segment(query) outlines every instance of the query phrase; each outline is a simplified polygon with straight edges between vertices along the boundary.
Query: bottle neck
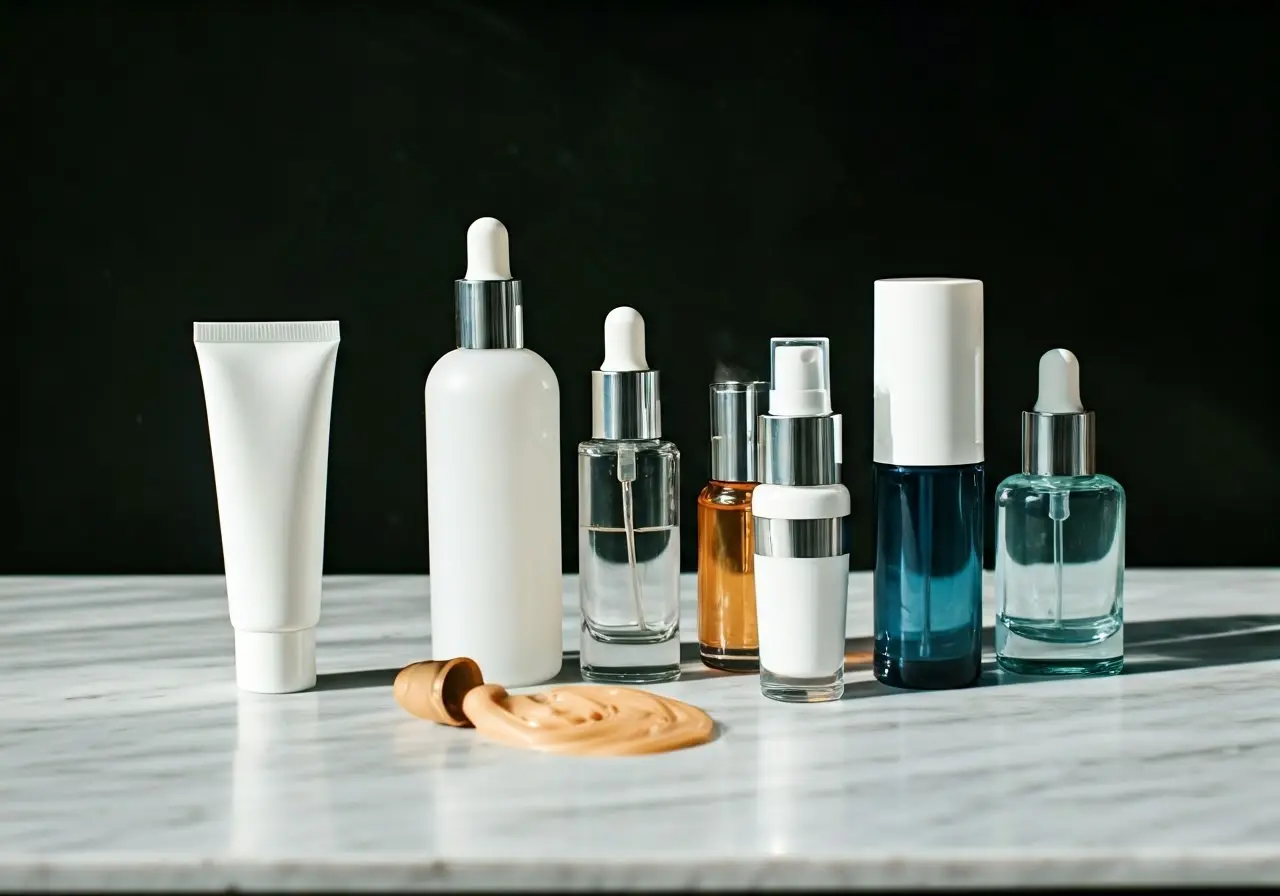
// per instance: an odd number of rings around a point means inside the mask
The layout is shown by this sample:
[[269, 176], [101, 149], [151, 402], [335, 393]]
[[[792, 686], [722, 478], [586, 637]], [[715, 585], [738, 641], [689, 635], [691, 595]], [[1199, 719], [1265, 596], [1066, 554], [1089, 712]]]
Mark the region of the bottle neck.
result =
[[459, 348], [474, 349], [516, 349], [524, 347], [521, 282], [517, 280], [499, 281], [459, 280], [455, 282], [455, 304], [456, 342]]
[[1050, 414], [1031, 411], [1022, 413], [1022, 469], [1025, 474], [1048, 477], [1073, 477], [1088, 476], [1096, 473], [1094, 412], [1070, 414]]
[[807, 417], [779, 417], [765, 415], [760, 418], [760, 479], [762, 483], [792, 486], [817, 486], [835, 484], [840, 481], [841, 453], [841, 416], [834, 415]]
[[592, 371], [592, 438], [617, 441], [646, 440], [661, 438], [661, 414], [658, 371], [597, 371]]

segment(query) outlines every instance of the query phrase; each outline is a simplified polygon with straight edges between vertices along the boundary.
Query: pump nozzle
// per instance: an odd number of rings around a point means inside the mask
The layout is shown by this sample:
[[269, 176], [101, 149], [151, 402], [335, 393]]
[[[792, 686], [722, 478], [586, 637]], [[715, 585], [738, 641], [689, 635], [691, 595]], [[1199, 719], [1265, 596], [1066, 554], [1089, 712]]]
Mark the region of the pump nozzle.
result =
[[1080, 375], [1079, 362], [1073, 353], [1065, 349], [1054, 349], [1044, 354], [1039, 361], [1039, 377], [1038, 396], [1034, 409], [1038, 414], [1079, 414], [1085, 412], [1080, 395]]
[[642, 316], [633, 308], [623, 306], [614, 309], [606, 316], [604, 328], [605, 358], [599, 370], [606, 372], [639, 371], [648, 370], [645, 347], [645, 325]]
[[831, 414], [830, 379], [827, 352], [828, 341], [825, 337], [800, 339], [774, 339], [771, 344], [773, 373], [769, 401], [769, 415], [789, 417], [822, 416]]
[[468, 266], [464, 279], [471, 281], [496, 281], [513, 279], [511, 273], [508, 231], [500, 221], [492, 217], [483, 217], [473, 222], [467, 233]]

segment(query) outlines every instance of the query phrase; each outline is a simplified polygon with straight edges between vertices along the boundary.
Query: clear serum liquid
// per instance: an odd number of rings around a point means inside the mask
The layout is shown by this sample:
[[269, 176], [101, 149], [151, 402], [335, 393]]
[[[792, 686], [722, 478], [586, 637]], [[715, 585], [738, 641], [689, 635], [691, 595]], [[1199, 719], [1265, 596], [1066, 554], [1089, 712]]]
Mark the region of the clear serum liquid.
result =
[[578, 446], [580, 508], [579, 556], [582, 621], [582, 672], [588, 679], [638, 683], [669, 680], [679, 675], [679, 631], [680, 545], [678, 507], [679, 451], [672, 442], [657, 439], [641, 441], [588, 440]]
[[1102, 474], [1077, 477], [1041, 477], [1019, 474], [1004, 480], [996, 494], [996, 585], [997, 597], [996, 648], [1001, 667], [1026, 674], [1073, 674], [1119, 672], [1123, 662], [1123, 599], [1125, 492], [1118, 482]]

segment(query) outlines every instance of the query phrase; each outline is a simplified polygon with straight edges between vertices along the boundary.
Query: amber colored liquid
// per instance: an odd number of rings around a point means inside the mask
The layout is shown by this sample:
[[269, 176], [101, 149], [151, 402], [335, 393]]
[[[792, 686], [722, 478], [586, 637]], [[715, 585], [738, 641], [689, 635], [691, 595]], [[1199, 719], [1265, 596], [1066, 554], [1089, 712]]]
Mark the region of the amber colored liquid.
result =
[[730, 671], [750, 672], [759, 670], [759, 647], [755, 599], [751, 505], [754, 483], [728, 483], [711, 481], [698, 497], [698, 632], [702, 662], [710, 667]]

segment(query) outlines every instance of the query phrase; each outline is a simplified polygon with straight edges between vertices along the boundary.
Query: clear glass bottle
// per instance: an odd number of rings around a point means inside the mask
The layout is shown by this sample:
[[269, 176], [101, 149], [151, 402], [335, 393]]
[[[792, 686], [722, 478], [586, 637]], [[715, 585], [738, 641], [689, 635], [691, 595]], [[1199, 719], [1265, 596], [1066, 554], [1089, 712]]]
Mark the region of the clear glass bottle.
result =
[[579, 515], [579, 576], [582, 619], [580, 665], [584, 679], [615, 683], [648, 683], [673, 680], [680, 675], [679, 595], [680, 579], [679, 496], [679, 451], [672, 442], [661, 439], [658, 374], [645, 363], [643, 319], [631, 308], [619, 308], [610, 313], [605, 324], [606, 358], [601, 370], [592, 372], [593, 438], [578, 445]]
[[756, 433], [758, 415], [767, 408], [768, 382], [714, 382], [710, 388], [711, 434], [711, 480], [698, 497], [698, 636], [702, 662], [709, 667], [732, 672], [752, 672], [760, 670], [753, 555], [752, 495], [757, 483], [758, 455]]
[[1079, 397], [1079, 366], [1074, 354], [1060, 348], [1043, 355], [1040, 364], [1040, 391], [1035, 410], [1023, 414], [1023, 471], [1002, 481], [996, 492], [996, 653], [999, 666], [1011, 672], [1036, 675], [1115, 674], [1123, 667], [1123, 590], [1126, 495], [1119, 482], [1094, 470], [1095, 437], [1092, 413], [1084, 410]]

